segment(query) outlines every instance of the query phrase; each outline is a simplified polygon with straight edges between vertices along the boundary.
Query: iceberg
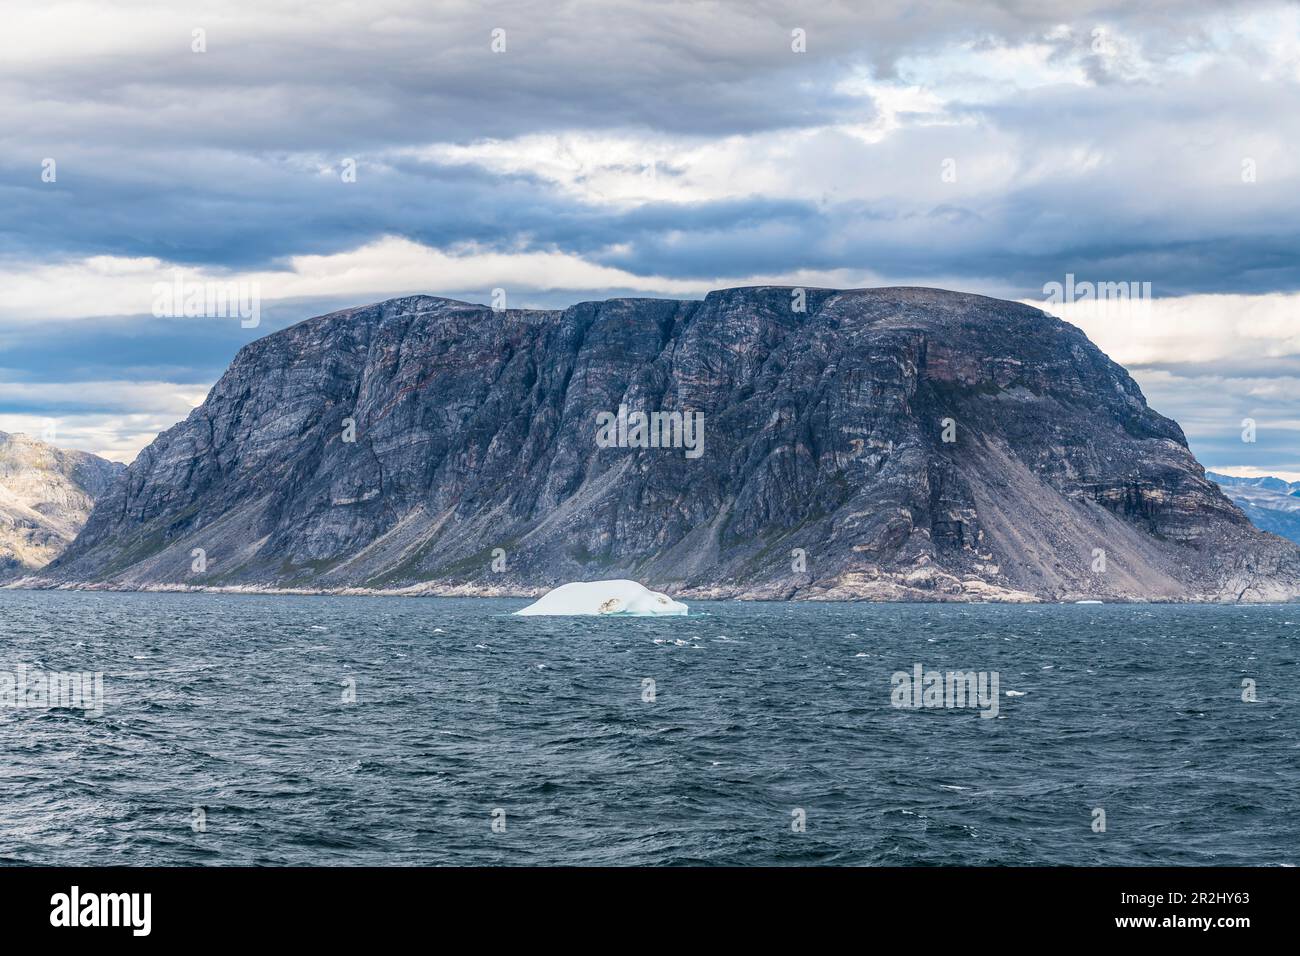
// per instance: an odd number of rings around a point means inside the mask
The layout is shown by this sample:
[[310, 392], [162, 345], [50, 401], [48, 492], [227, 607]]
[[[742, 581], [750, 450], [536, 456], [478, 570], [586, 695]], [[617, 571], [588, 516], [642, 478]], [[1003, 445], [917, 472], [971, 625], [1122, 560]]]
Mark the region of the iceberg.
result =
[[520, 616], [584, 616], [607, 615], [647, 616], [679, 616], [688, 614], [688, 605], [673, 600], [664, 594], [650, 590], [635, 581], [622, 579], [593, 582], [573, 582], [555, 588], [527, 607], [514, 613]]

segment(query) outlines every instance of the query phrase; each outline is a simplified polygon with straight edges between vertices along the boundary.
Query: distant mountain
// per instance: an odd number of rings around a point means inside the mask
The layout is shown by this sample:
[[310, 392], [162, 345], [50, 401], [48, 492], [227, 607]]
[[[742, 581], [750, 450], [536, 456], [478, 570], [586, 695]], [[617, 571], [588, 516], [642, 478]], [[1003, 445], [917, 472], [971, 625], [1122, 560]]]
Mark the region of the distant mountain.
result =
[[[1151, 410], [1134, 380], [1073, 326], [1027, 305], [923, 287], [838, 290], [759, 287], [713, 291], [704, 300], [626, 299], [579, 303], [562, 311], [503, 310], [427, 296], [401, 298], [314, 318], [245, 345], [201, 406], [147, 447], [98, 506], [74, 544], [43, 573], [46, 584], [134, 589], [204, 587], [404, 590], [408, 593], [531, 593], [569, 581], [626, 578], [685, 597], [907, 600], [1286, 600], [1300, 595], [1300, 547], [1254, 528], [1197, 463], [1178, 424]], [[652, 444], [632, 416], [653, 412], [669, 425]]]
[[0, 579], [12, 578], [41, 568], [65, 549], [86, 522], [94, 504], [126, 470], [126, 466], [85, 452], [60, 449], [24, 435], [0, 432]]
[[1271, 476], [1253, 477], [1239, 477], [1229, 476], [1207, 471], [1207, 477], [1222, 486], [1237, 488], [1251, 488], [1274, 492], [1284, 495], [1300, 495], [1300, 481], [1288, 482], [1283, 479]]
[[1240, 478], [1207, 472], [1207, 477], [1219, 484], [1227, 495], [1235, 502], [1258, 528], [1300, 543], [1300, 482], [1290, 482], [1274, 477]]

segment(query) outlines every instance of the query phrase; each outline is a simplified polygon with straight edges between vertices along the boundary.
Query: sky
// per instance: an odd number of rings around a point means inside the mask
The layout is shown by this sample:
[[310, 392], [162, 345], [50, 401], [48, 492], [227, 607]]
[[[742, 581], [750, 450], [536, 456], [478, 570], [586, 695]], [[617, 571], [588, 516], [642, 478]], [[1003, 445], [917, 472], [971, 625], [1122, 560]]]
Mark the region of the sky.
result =
[[[791, 4], [768, 2], [345, 2], [67, 3], [7, 4], [0, 39], [0, 426], [128, 462], [161, 431], [188, 415], [244, 343], [318, 313], [419, 292], [487, 303], [502, 288], [509, 307], [555, 307], [622, 294], [698, 298], [714, 288], [771, 283], [842, 288], [920, 284], [1024, 300], [1074, 322], [1138, 380], [1152, 407], [1180, 422], [1202, 464], [1221, 472], [1300, 479], [1300, 5], [1288, 2], [899, 2]], [[159, 306], [158, 283], [244, 282], [261, 303], [257, 326], [229, 315], [184, 317]], [[1131, 292], [1128, 302], [1047, 301], [1067, 277]]]

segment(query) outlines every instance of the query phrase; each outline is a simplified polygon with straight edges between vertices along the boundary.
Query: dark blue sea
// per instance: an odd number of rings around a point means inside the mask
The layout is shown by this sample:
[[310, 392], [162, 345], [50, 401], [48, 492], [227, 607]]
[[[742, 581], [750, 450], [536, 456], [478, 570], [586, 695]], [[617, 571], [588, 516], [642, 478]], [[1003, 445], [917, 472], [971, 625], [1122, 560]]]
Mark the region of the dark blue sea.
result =
[[[29, 864], [373, 864], [1294, 865], [1300, 851], [1300, 606], [1057, 606], [693, 603], [688, 618], [515, 618], [524, 600], [501, 600], [0, 591], [0, 672], [102, 672], [102, 714], [66, 707], [0, 706], [0, 862]], [[999, 675], [998, 707], [895, 707], [892, 674], [922, 669], [980, 671]], [[1254, 681], [1256, 701], [1243, 701], [1243, 680]]]

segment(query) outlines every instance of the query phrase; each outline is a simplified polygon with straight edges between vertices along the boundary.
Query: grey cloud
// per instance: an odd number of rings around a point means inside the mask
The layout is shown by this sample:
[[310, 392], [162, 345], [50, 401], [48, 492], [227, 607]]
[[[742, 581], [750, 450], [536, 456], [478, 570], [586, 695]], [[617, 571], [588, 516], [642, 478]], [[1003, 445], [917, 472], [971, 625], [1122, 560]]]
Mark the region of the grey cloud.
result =
[[[991, 278], [1023, 295], [1068, 270], [1152, 281], [1162, 295], [1211, 290], [1259, 291], [1298, 286], [1296, 164], [1262, 156], [1261, 179], [1246, 191], [1236, 176], [1245, 144], [1264, 133], [1280, 144], [1300, 140], [1296, 84], [1266, 82], [1228, 65], [1199, 79], [1088, 88], [1050, 87], [951, 108], [968, 126], [903, 128], [872, 147], [829, 133], [815, 141], [821, 164], [806, 177], [826, 184], [820, 203], [775, 195], [686, 204], [660, 203], [630, 211], [587, 205], [533, 176], [419, 162], [393, 152], [398, 148], [576, 128], [685, 135], [700, 143], [729, 133], [873, 118], [871, 101], [835, 93], [835, 83], [864, 65], [885, 76], [901, 56], [930, 52], [959, 37], [991, 46], [1045, 36], [1062, 22], [1072, 26], [1054, 40], [1061, 55], [1087, 45], [1094, 22], [1165, 56], [1206, 44], [1197, 16], [1222, 5], [1081, 3], [940, 3], [920, 18], [909, 3], [807, 9], [779, 4], [565, 6], [519, 2], [430, 14], [418, 3], [379, 3], [362, 18], [324, 6], [310, 23], [254, 14], [209, 24], [209, 54], [190, 54], [185, 33], [175, 47], [80, 61], [56, 56], [39, 71], [0, 67], [0, 103], [10, 118], [0, 135], [0, 253], [40, 260], [91, 254], [150, 255], [186, 264], [258, 267], [298, 254], [337, 252], [390, 233], [440, 247], [460, 243], [570, 251], [640, 274], [693, 278], [811, 269], [866, 269], [885, 276]], [[1099, 168], [1051, 174], [1055, 147], [1102, 150]], [[973, 192], [936, 195], [937, 163], [954, 156]], [[1010, 163], [1018, 173], [1004, 188], [980, 188], [973, 160]], [[882, 186], [877, 200], [844, 199], [841, 192], [861, 178]], [[39, 161], [49, 154], [61, 163], [58, 184], [39, 182]], [[361, 162], [359, 181], [344, 187], [336, 171], [345, 156]], [[508, 30], [508, 53], [490, 54], [487, 33], [498, 24]], [[792, 25], [809, 30], [809, 54], [788, 52]]]

